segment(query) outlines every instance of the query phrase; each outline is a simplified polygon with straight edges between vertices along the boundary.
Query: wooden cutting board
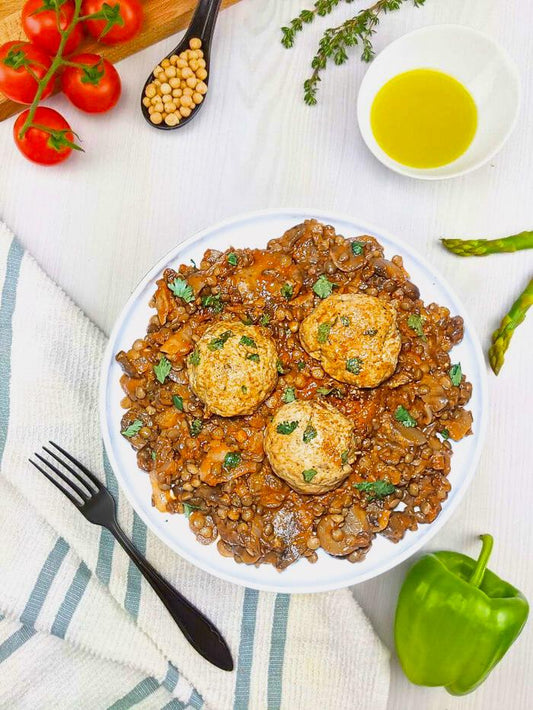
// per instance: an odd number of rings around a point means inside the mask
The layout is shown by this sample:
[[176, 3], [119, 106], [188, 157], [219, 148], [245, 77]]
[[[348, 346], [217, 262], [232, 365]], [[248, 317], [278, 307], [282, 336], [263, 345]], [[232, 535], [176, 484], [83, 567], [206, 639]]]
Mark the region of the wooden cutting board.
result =
[[[80, 47], [80, 51], [93, 51], [103, 55], [111, 61], [116, 62], [169, 36], [188, 26], [196, 4], [196, 0], [144, 0], [143, 4], [144, 14], [144, 24], [141, 33], [128, 42], [112, 46], [101, 45], [90, 39], [86, 39]], [[11, 40], [26, 40], [20, 21], [21, 10], [25, 0], [0, 0], [0, 45]], [[24, 106], [14, 103], [0, 94], [0, 121], [22, 110]], [[224, 0], [222, 4], [223, 8], [238, 2], [238, 0]]]

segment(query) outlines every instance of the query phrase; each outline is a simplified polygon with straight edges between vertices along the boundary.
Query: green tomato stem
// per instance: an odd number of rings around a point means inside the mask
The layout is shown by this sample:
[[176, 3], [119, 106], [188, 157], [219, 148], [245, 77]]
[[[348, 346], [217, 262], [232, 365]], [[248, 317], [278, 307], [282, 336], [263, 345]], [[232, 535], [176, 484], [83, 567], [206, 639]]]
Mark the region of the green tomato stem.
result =
[[470, 579], [470, 584], [475, 587], [479, 587], [483, 580], [484, 575], [493, 547], [493, 537], [489, 534], [484, 534], [479, 536], [482, 541], [482, 549], [478, 559], [473, 573]]

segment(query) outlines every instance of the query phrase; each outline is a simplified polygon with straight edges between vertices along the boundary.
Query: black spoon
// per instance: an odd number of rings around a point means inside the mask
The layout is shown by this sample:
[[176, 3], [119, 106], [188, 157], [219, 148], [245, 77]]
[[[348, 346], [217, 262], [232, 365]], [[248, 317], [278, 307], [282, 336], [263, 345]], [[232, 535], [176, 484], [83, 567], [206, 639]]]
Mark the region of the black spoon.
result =
[[[164, 58], [168, 59], [173, 55], [177, 55], [189, 48], [189, 41], [194, 38], [199, 38], [202, 43], [203, 58], [206, 64], [207, 78], [203, 81], [208, 86], [211, 42], [221, 3], [221, 0], [199, 0], [191, 22], [181, 42]], [[205, 102], [206, 93], [202, 102], [194, 107], [189, 117], [182, 117], [176, 125], [170, 126], [164, 123], [156, 124], [151, 121], [148, 109], [142, 102], [147, 85], [153, 82], [155, 77], [152, 71], [144, 84], [141, 96], [141, 111], [146, 121], [153, 127], [162, 130], [173, 130], [182, 127], [195, 117]]]

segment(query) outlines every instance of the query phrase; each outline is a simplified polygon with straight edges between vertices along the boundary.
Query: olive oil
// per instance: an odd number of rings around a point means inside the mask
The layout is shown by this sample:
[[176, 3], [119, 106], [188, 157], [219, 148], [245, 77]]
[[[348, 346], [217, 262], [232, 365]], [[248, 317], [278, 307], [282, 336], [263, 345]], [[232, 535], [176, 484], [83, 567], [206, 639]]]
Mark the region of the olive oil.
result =
[[451, 163], [463, 154], [473, 140], [477, 127], [477, 108], [472, 96], [460, 82], [448, 74], [430, 69], [416, 69], [397, 75], [390, 80], [378, 91], [371, 108], [371, 126], [375, 139], [384, 152], [397, 162], [415, 168], [434, 168]]

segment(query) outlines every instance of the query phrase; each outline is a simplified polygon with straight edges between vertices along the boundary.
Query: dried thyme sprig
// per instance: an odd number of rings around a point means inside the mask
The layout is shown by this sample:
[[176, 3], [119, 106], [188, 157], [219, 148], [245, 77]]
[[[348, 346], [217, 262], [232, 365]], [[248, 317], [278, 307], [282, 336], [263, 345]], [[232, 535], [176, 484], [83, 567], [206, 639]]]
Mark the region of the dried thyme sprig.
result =
[[[317, 51], [311, 62], [312, 74], [304, 83], [304, 99], [307, 105], [316, 105], [317, 97], [318, 83], [321, 79], [320, 73], [326, 68], [328, 60], [332, 59], [336, 65], [344, 64], [348, 59], [347, 48], [360, 45], [362, 49], [361, 59], [367, 63], [373, 58], [374, 54], [371, 38], [374, 33], [379, 22], [379, 15], [398, 10], [406, 0], [379, 0], [370, 7], [361, 11], [354, 17], [347, 20], [337, 27], [327, 29], [320, 40]], [[332, 11], [335, 6], [339, 4], [340, 0], [320, 0], [315, 5], [315, 10], [305, 10], [290, 23], [290, 27], [282, 28], [282, 44], [286, 47], [291, 47], [294, 42], [295, 34], [302, 29], [304, 24], [310, 23], [316, 15], [325, 15]], [[424, 4], [425, 0], [411, 0], [416, 8]]]

